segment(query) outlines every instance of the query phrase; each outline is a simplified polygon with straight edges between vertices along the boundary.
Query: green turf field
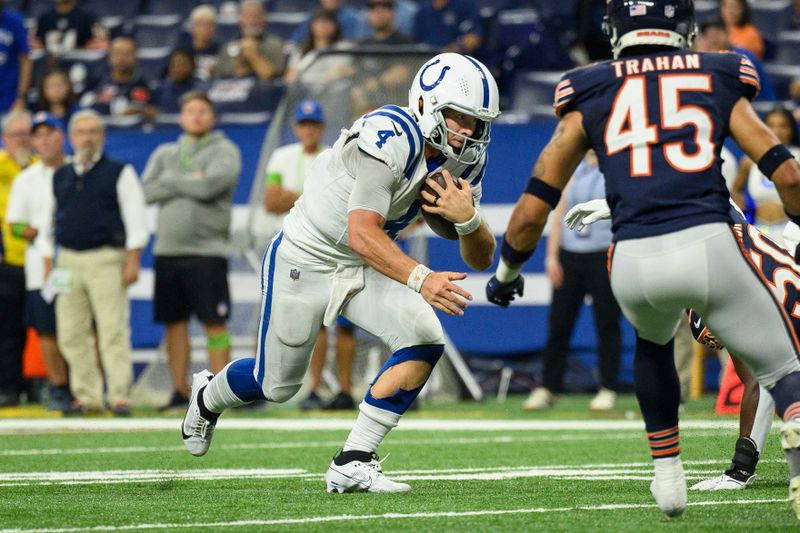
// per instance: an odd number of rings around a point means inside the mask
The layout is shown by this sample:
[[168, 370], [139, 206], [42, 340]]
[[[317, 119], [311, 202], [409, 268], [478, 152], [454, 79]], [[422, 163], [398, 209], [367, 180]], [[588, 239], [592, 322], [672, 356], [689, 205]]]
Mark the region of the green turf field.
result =
[[[322, 477], [333, 453], [343, 442], [354, 414], [313, 412], [309, 416], [288, 408], [230, 413], [221, 418], [210, 453], [202, 458], [191, 457], [182, 447], [177, 418], [156, 418], [152, 412], [140, 412], [132, 419], [17, 419], [14, 414], [30, 415], [30, 411], [0, 411], [0, 531], [209, 530], [254, 531], [455, 531], [716, 531], [791, 530], [800, 526], [787, 504], [787, 472], [776, 434], [763, 455], [756, 484], [744, 492], [689, 493], [689, 508], [683, 518], [667, 522], [656, 508], [649, 493], [650, 460], [632, 397], [622, 397], [618, 411], [600, 416], [587, 413], [588, 396], [563, 399], [553, 411], [539, 415], [519, 411], [522, 398], [512, 398], [503, 405], [490, 402], [424, 407], [406, 418], [381, 447], [386, 474], [412, 484], [413, 491], [403, 494], [326, 494]], [[736, 436], [735, 418], [714, 417], [709, 399], [691, 403], [683, 415], [682, 448], [689, 483], [720, 473], [728, 464]], [[55, 430], [52, 426], [64, 422], [75, 424]], [[89, 431], [84, 424], [100, 426]]]

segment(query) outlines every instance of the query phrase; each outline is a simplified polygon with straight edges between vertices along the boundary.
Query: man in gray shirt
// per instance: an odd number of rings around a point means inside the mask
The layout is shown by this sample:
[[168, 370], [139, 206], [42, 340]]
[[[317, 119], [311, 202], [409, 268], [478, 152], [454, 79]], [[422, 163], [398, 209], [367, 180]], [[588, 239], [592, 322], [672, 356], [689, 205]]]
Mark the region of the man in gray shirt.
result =
[[180, 124], [184, 132], [177, 142], [162, 145], [152, 154], [144, 171], [143, 182], [146, 202], [159, 204], [159, 210], [155, 248], [155, 273], [154, 312], [156, 321], [166, 323], [166, 345], [175, 391], [166, 408], [185, 408], [188, 401], [187, 377], [190, 355], [188, 320], [193, 313], [205, 326], [210, 366], [216, 373], [229, 362], [230, 340], [225, 323], [231, 311], [227, 276], [229, 248], [228, 241], [232, 202], [241, 166], [239, 149], [221, 131], [212, 131], [216, 118], [212, 103], [204, 93], [191, 91], [181, 99]]

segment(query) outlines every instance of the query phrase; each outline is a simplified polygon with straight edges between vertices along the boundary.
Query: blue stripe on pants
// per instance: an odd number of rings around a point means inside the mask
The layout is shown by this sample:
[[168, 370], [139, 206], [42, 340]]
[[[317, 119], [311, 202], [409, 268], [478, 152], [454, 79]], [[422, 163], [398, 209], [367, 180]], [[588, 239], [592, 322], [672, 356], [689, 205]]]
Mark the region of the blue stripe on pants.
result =
[[[265, 345], [268, 329], [272, 304], [273, 286], [276, 252], [282, 240], [283, 235], [281, 231], [273, 241], [269, 250], [265, 257], [269, 256], [269, 264], [266, 285], [266, 292], [265, 299], [260, 327], [261, 333], [259, 343], [258, 362], [259, 360], [258, 374], [256, 378], [259, 384], [263, 384], [265, 369]], [[262, 273], [262, 284], [263, 282], [263, 271]]]

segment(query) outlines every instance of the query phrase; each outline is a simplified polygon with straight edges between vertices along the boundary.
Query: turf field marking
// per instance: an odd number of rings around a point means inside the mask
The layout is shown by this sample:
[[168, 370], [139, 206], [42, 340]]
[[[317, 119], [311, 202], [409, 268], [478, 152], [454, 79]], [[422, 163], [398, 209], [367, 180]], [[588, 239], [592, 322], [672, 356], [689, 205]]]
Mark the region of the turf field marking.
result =
[[[517, 420], [429, 419], [415, 418], [404, 420], [398, 430], [453, 431], [538, 431], [543, 430], [566, 431], [592, 431], [645, 430], [642, 420]], [[157, 418], [105, 419], [79, 418], [62, 418], [58, 419], [11, 419], [3, 421], [0, 434], [14, 434], [35, 432], [46, 433], [78, 431], [177, 431], [180, 424], [178, 419]], [[221, 421], [219, 428], [253, 430], [351, 430], [355, 418], [332, 419], [328, 418], [308, 419], [232, 418]], [[681, 423], [681, 429], [719, 430], [738, 430], [738, 420], [712, 420], [687, 420]]]
[[[447, 444], [448, 445], [498, 444], [510, 444], [524, 442], [596, 441], [597, 436], [584, 432], [577, 434], [540, 435], [527, 437], [505, 436], [469, 438], [427, 439], [399, 439], [390, 441], [392, 445], [403, 446]], [[173, 446], [140, 446], [61, 448], [20, 449], [0, 450], [0, 456], [90, 455], [99, 454], [114, 454], [172, 452], [185, 452], [185, 447], [181, 445]], [[272, 449], [294, 449], [336, 447], [341, 446], [341, 440], [329, 440], [327, 441], [315, 441], [259, 443], [221, 444], [217, 448], [224, 450]], [[603, 434], [603, 440], [626, 440], [639, 437], [638, 433]], [[720, 436], [718, 432], [688, 432], [692, 438]]]
[[[16, 472], [0, 473], [0, 487], [62, 485], [112, 484], [148, 482], [159, 482], [167, 480], [197, 480], [201, 481], [244, 478], [257, 479], [287, 478], [320, 481], [323, 474], [299, 469], [239, 469], [212, 468], [178, 470], [161, 469], [80, 471], [56, 472], [51, 471], [37, 472]], [[424, 480], [461, 481], [470, 480], [491, 481], [531, 477], [545, 477], [559, 479], [639, 479], [646, 480], [652, 477], [650, 471], [652, 464], [648, 462], [636, 463], [577, 465], [552, 465], [534, 466], [430, 469], [408, 470], [392, 470], [392, 477], [399, 480]], [[688, 470], [687, 477], [702, 479], [717, 473], [717, 470]]]
[[[190, 529], [286, 525], [337, 522], [345, 522], [379, 520], [399, 520], [441, 518], [453, 518], [523, 514], [564, 513], [580, 511], [597, 511], [651, 509], [656, 508], [656, 504], [603, 504], [601, 505], [545, 508], [543, 507], [500, 510], [484, 510], [460, 511], [404, 513], [388, 513], [382, 514], [318, 516], [299, 518], [288, 518], [264, 520], [243, 520], [222, 522], [174, 523], [132, 524], [126, 525], [99, 525], [95, 526], [62, 528], [10, 529], [0, 530], [0, 533], [68, 533], [80, 531], [111, 531], [161, 529]], [[688, 507], [699, 507], [733, 505], [753, 505], [786, 504], [785, 499], [737, 499], [690, 502]]]

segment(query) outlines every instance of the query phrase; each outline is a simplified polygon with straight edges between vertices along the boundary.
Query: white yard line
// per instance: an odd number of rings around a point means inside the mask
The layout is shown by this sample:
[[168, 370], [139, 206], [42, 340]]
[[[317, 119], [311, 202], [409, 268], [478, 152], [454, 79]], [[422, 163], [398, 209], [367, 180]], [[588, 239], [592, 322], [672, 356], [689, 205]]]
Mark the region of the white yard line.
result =
[[[0, 487], [58, 485], [113, 484], [147, 482], [166, 482], [176, 480], [193, 480], [204, 481], [224, 479], [261, 479], [286, 478], [320, 480], [323, 475], [319, 472], [310, 472], [300, 469], [220, 468], [205, 469], [150, 469], [75, 471], [11, 472], [0, 473]], [[531, 477], [543, 477], [561, 479], [651, 479], [652, 462], [638, 462], [637, 463], [575, 464], [530, 466], [401, 470], [391, 470], [392, 478], [400, 480], [429, 480], [452, 481], [479, 480], [500, 480]], [[698, 469], [686, 469], [687, 475], [701, 479], [718, 473], [718, 470]]]
[[[595, 431], [644, 430], [642, 420], [518, 420], [432, 419], [412, 419], [402, 420], [398, 430], [451, 431], [526, 431], [543, 430], [566, 431]], [[161, 418], [101, 419], [83, 418], [28, 419], [4, 419], [0, 427], [0, 435], [36, 432], [94, 431], [176, 431], [180, 424], [177, 419]], [[356, 416], [348, 418], [335, 419], [329, 418], [290, 419], [256, 418], [233, 418], [221, 420], [218, 429], [266, 430], [350, 430]], [[739, 421], [733, 419], [713, 419], [709, 420], [687, 420], [681, 423], [681, 429], [714, 429], [737, 430]]]
[[[559, 442], [604, 440], [625, 440], [641, 437], [637, 432], [606, 434], [599, 437], [588, 432], [574, 434], [540, 435], [525, 437], [502, 436], [474, 438], [403, 439], [392, 439], [391, 446], [425, 446], [441, 444], [451, 445], [506, 444], [536, 442]], [[185, 452], [185, 447], [181, 445], [173, 446], [142, 446], [54, 448], [0, 450], [0, 457], [7, 456], [23, 457], [28, 456], [118, 454], [142, 453]], [[323, 448], [341, 446], [342, 440], [327, 440], [327, 441], [221, 444], [216, 447], [222, 450]], [[714, 437], [719, 436], [719, 432], [701, 431], [690, 431], [690, 438]]]
[[[404, 513], [387, 513], [383, 514], [318, 516], [295, 518], [284, 518], [264, 520], [245, 520], [220, 522], [170, 523], [136, 524], [122, 525], [100, 525], [81, 528], [57, 528], [11, 529], [0, 530], [0, 533], [68, 533], [80, 531], [111, 531], [161, 529], [192, 529], [286, 525], [301, 524], [382, 520], [404, 520], [442, 518], [456, 518], [490, 516], [598, 511], [646, 509], [654, 509], [656, 504], [606, 504], [600, 505], [549, 508], [543, 507], [500, 510], [484, 510], [460, 511]], [[689, 507], [744, 505], [786, 504], [785, 499], [738, 499], [723, 501], [702, 501], [689, 503]]]

